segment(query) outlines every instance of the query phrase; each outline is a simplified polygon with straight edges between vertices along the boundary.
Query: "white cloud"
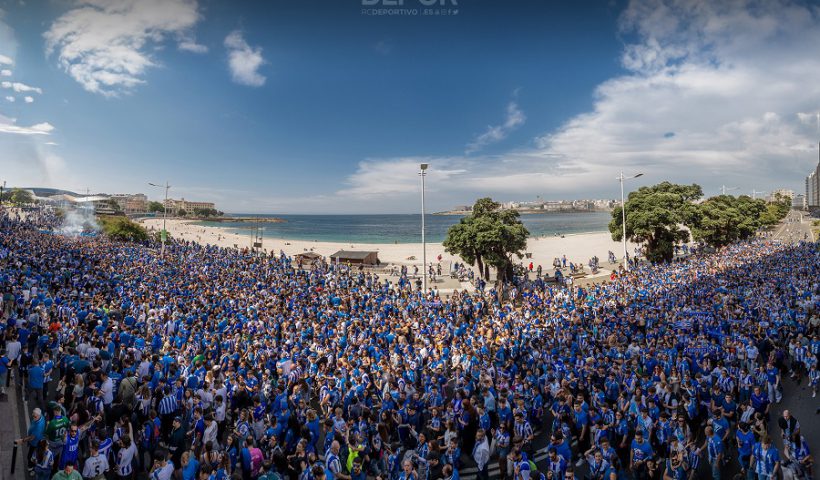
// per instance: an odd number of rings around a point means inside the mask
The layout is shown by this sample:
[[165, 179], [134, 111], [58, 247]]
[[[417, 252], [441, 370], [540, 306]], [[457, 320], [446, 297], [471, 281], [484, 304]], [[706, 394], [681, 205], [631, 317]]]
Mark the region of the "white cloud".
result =
[[[440, 190], [435, 196], [445, 206], [468, 202], [488, 193], [505, 199], [607, 197], [618, 196], [617, 171], [646, 173], [640, 180], [650, 184], [665, 180], [700, 183], [707, 194], [715, 194], [722, 183], [738, 186], [741, 192], [786, 187], [802, 191], [803, 177], [816, 165], [820, 120], [816, 114], [820, 108], [820, 60], [815, 49], [820, 43], [820, 9], [783, 0], [762, 3], [751, 0], [720, 2], [687, 0], [634, 0], [620, 17], [624, 38], [629, 38], [621, 59], [625, 72], [598, 85], [591, 110], [568, 119], [560, 128], [535, 138], [535, 146], [524, 146], [499, 155], [474, 155], [431, 159], [430, 174], [438, 168], [464, 171], [440, 187], [431, 179], [427, 187]], [[401, 209], [417, 192], [409, 166], [395, 180], [393, 176], [402, 159], [389, 158], [364, 161], [339, 193], [379, 195], [382, 210]], [[506, 136], [505, 126], [515, 125], [517, 107], [508, 106], [507, 120], [501, 125], [489, 128], [468, 147], [467, 154]]]
[[4, 81], [0, 83], [1, 87], [7, 89], [13, 89], [16, 93], [29, 92], [35, 92], [42, 95], [42, 89], [38, 87], [34, 87], [18, 82], [14, 82]]
[[262, 55], [262, 47], [252, 47], [243, 39], [241, 31], [237, 30], [230, 33], [225, 39], [224, 44], [228, 51], [229, 66], [234, 82], [244, 85], [258, 87], [264, 85], [266, 78], [258, 72], [259, 68], [265, 64], [266, 62]]
[[178, 49], [184, 51], [190, 52], [192, 53], [203, 54], [208, 52], [208, 47], [204, 45], [198, 43], [194, 40], [190, 38], [184, 38], [178, 45]]
[[11, 96], [6, 96], [5, 99], [9, 102], [15, 102], [15, 97]]
[[[67, 162], [56, 153], [55, 149], [47, 145], [39, 138], [33, 135], [20, 136], [14, 141], [0, 142], [0, 168], [9, 174], [3, 178], [8, 181], [9, 185], [19, 185], [64, 188], [74, 185], [87, 185], [88, 177], [75, 178], [77, 168], [70, 168]], [[3, 125], [3, 120], [0, 116], [0, 125]]]
[[34, 101], [33, 97], [29, 96], [25, 96], [24, 99], [25, 103], [33, 103]]
[[180, 48], [190, 51], [194, 43], [190, 31], [201, 18], [196, 0], [75, 0], [71, 9], [57, 19], [44, 34], [48, 54], [57, 53], [60, 66], [89, 92], [112, 96], [125, 92], [144, 82], [143, 77], [147, 68], [158, 65], [150, 52], [169, 37], [178, 38]]
[[428, 181], [432, 184], [443, 184], [466, 171], [455, 165], [459, 162], [460, 158], [406, 157], [393, 159], [370, 159], [360, 162], [356, 172], [347, 179], [347, 187], [337, 192], [338, 195], [362, 198], [368, 198], [407, 194], [416, 192], [420, 190], [420, 180], [418, 175], [421, 163], [427, 163], [434, 166], [426, 172]]
[[48, 135], [54, 130], [53, 126], [46, 122], [37, 124], [27, 127], [17, 125], [15, 119], [6, 117], [0, 114], [0, 133], [16, 134], [21, 135]]
[[58, 144], [54, 142], [44, 142], [44, 145], [53, 146], [58, 146]]
[[0, 70], [0, 76], [5, 76], [7, 77], [12, 76], [12, 71], [8, 69], [2, 69], [4, 70]]
[[14, 61], [13, 63], [13, 59], [5, 55], [0, 54], [0, 65], [13, 65]]
[[478, 151], [491, 144], [496, 143], [504, 139], [514, 130], [525, 123], [526, 117], [514, 100], [507, 105], [506, 116], [503, 124], [495, 126], [489, 126], [485, 132], [477, 136], [472, 142], [467, 145], [465, 153], [469, 154]]
[[816, 10], [787, 1], [771, 2], [720, 2], [672, 0], [655, 0], [647, 2], [633, 1], [621, 17], [624, 33], [636, 33], [639, 41], [626, 46], [621, 62], [629, 73], [606, 81], [596, 89], [593, 110], [570, 119], [561, 128], [538, 139], [540, 150], [560, 157], [562, 162], [592, 177], [596, 171], [606, 183], [617, 168], [640, 169], [657, 181], [677, 175], [706, 183], [727, 181], [752, 186], [779, 186], [776, 182], [799, 184], [809, 163], [816, 162], [816, 135], [799, 114], [820, 107], [820, 87], [813, 79], [820, 75], [820, 60], [814, 47], [820, 40], [820, 21]]

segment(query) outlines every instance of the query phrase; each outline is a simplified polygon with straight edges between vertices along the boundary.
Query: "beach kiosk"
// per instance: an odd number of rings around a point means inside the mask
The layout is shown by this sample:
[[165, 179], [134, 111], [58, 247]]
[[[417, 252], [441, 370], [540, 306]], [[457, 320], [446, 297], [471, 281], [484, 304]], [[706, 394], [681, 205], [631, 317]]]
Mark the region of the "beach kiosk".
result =
[[311, 267], [317, 260], [321, 260], [322, 256], [319, 254], [314, 252], [305, 252], [294, 255], [294, 259], [297, 267], [300, 268]]
[[361, 265], [370, 266], [376, 266], [380, 264], [378, 257], [378, 252], [372, 251], [351, 251], [341, 250], [331, 255], [331, 262], [339, 264]]

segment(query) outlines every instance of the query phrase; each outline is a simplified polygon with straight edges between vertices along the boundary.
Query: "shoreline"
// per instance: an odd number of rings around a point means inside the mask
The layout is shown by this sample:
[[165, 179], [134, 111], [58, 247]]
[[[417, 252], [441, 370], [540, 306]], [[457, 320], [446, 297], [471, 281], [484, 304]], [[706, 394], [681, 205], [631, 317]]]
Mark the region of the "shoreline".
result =
[[[591, 257], [597, 255], [602, 263], [606, 262], [608, 251], [612, 251], [619, 259], [623, 254], [622, 242], [614, 242], [608, 232], [570, 233], [562, 236], [529, 237], [526, 252], [532, 254], [530, 258], [526, 257], [515, 260], [528, 265], [530, 261], [536, 267], [540, 264], [545, 271], [552, 271], [552, 260], [566, 255], [568, 262], [572, 262], [586, 264]], [[264, 237], [262, 241], [262, 250], [278, 253], [282, 251], [289, 256], [307, 252], [314, 252], [327, 257], [339, 250], [377, 251], [382, 265], [422, 265], [422, 243], [385, 243], [330, 242], [311, 240], [298, 240], [269, 237]], [[173, 238], [228, 248], [251, 248], [252, 236], [230, 232], [228, 227], [195, 225], [196, 220], [184, 219], [167, 219], [167, 229]], [[439, 263], [439, 256], [444, 267], [455, 261], [462, 263], [461, 258], [445, 252], [441, 242], [427, 242], [427, 263]], [[150, 231], [159, 231], [162, 227], [162, 218], [148, 218], [139, 220], [141, 224]], [[635, 244], [628, 242], [627, 247], [631, 255], [634, 251]]]
[[[599, 213], [611, 213], [613, 209], [560, 209], [556, 210], [518, 210], [519, 215], [539, 215], [560, 214], [564, 213], [568, 214]], [[471, 211], [444, 211], [442, 212], [435, 212], [429, 215], [440, 216], [467, 216], [471, 214]]]

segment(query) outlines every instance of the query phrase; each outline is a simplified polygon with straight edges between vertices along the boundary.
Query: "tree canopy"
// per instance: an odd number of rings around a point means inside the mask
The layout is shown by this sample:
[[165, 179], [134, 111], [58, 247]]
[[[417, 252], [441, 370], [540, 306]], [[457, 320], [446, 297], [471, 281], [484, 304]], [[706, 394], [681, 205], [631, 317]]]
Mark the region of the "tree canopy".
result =
[[[674, 244], [689, 241], [689, 232], [682, 226], [691, 218], [693, 206], [692, 202], [702, 197], [703, 193], [699, 184], [683, 185], [664, 182], [653, 186], [643, 187], [630, 193], [626, 203], [626, 237], [632, 242], [645, 244], [647, 258], [654, 263], [671, 260], [674, 254]], [[619, 241], [623, 238], [622, 206], [618, 206], [613, 210], [609, 230], [614, 240]]]
[[[696, 203], [702, 196], [702, 188], [697, 185], [680, 185], [665, 182], [649, 187], [643, 187], [629, 194], [626, 204], [626, 237], [631, 241], [645, 244], [647, 259], [654, 263], [672, 260], [675, 244], [689, 241], [691, 231], [692, 238], [717, 248], [754, 236], [758, 229], [774, 226], [787, 215], [791, 207], [788, 198], [778, 198], [769, 203], [761, 199], [753, 199], [746, 195], [739, 196], [723, 195], [711, 197], [700, 203]], [[622, 210], [620, 206], [614, 209], [609, 227], [613, 240], [620, 241], [623, 236]]]
[[[690, 223], [692, 234], [695, 240], [701, 240], [714, 247], [721, 247], [736, 241], [746, 239], [753, 236], [760, 227], [766, 226], [771, 222], [762, 217], [768, 210], [766, 202], [760, 198], [756, 200], [746, 195], [736, 197], [728, 195], [720, 195], [708, 199], [694, 208]], [[779, 221], [778, 217], [775, 222]]]
[[496, 268], [498, 280], [508, 280], [512, 277], [513, 255], [522, 257], [527, 244], [528, 231], [521, 222], [517, 210], [501, 210], [501, 205], [490, 198], [486, 197], [476, 200], [471, 214], [461, 219], [459, 223], [451, 227], [443, 244], [447, 252], [461, 257], [467, 264], [476, 265], [485, 279], [489, 279], [489, 267]]
[[218, 216], [222, 215], [222, 212], [212, 208], [195, 208], [193, 211], [193, 215], [197, 217], [211, 217]]
[[24, 190], [19, 188], [15, 188], [9, 193], [9, 198], [12, 203], [16, 205], [21, 205], [34, 203], [34, 198], [31, 192], [27, 190]]
[[165, 209], [163, 204], [160, 202], [155, 201], [151, 201], [148, 205], [148, 211], [151, 212], [164, 212]]

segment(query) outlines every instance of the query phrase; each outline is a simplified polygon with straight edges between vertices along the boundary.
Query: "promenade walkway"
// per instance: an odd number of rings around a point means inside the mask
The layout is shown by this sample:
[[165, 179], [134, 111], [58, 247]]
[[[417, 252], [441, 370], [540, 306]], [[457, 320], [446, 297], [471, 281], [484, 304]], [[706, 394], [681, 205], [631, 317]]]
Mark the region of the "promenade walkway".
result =
[[14, 452], [14, 440], [24, 436], [26, 427], [26, 413], [23, 408], [19, 390], [14, 385], [14, 379], [7, 389], [7, 395], [0, 396], [0, 480], [26, 480], [26, 457], [27, 446], [23, 445], [17, 449], [16, 466], [15, 473], [11, 475], [12, 456]]

